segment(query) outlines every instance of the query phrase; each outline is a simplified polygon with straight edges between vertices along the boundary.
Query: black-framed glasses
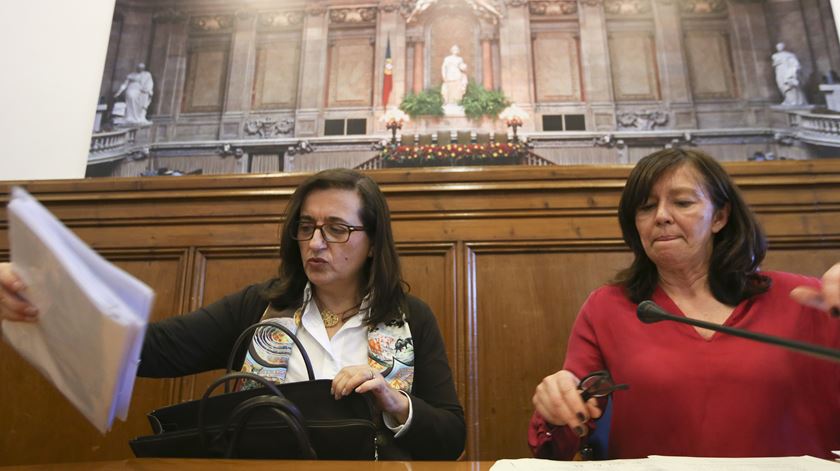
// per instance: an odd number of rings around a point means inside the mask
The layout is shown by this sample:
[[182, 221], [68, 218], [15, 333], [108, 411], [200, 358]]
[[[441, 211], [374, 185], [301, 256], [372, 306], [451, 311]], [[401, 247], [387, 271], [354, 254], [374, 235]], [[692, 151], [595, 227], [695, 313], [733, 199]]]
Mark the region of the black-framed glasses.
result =
[[330, 222], [318, 225], [310, 221], [297, 221], [292, 228], [291, 234], [293, 239], [299, 241], [307, 241], [313, 238], [315, 231], [319, 230], [323, 239], [328, 243], [346, 243], [349, 239], [352, 232], [364, 230], [364, 226], [353, 226], [342, 223]]
[[591, 373], [582, 378], [578, 386], [582, 399], [584, 402], [593, 397], [605, 397], [617, 390], [624, 390], [629, 389], [629, 384], [615, 384], [608, 371], [604, 370], [600, 370]]
[[[608, 371], [604, 370], [601, 370], [590, 373], [581, 379], [578, 386], [582, 400], [585, 402], [594, 397], [605, 397], [618, 390], [624, 390], [629, 389], [629, 384], [615, 384]], [[601, 451], [600, 447], [591, 442], [589, 437], [581, 439], [579, 452], [583, 460], [592, 460], [596, 455], [596, 447]]]

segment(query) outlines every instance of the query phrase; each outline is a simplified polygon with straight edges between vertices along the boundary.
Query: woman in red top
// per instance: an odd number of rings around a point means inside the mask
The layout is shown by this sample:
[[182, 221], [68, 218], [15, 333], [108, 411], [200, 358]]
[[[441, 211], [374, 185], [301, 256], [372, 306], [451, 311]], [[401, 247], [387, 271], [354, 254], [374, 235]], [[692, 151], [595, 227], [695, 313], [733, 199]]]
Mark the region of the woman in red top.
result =
[[632, 265], [619, 273], [614, 283], [594, 291], [585, 302], [573, 328], [563, 369], [543, 379], [532, 396], [535, 409], [528, 436], [533, 453], [540, 458], [571, 459], [603, 410], [597, 399], [582, 400], [578, 379], [597, 370], [607, 369], [616, 383], [630, 384], [630, 389], [614, 393], [609, 445], [609, 458], [637, 458], [654, 454], [704, 456], [773, 456], [806, 454], [823, 457], [840, 448], [840, 365], [787, 350], [678, 323], [643, 324], [636, 318], [636, 304], [648, 298], [677, 315], [832, 347], [840, 347], [840, 320], [826, 315], [823, 310], [837, 316], [840, 305], [840, 264], [833, 266], [820, 280], [781, 272], [763, 272], [758, 269], [766, 250], [766, 237], [729, 176], [713, 158], [696, 150], [669, 149], [644, 157], [631, 172], [618, 206], [623, 238], [636, 255]]

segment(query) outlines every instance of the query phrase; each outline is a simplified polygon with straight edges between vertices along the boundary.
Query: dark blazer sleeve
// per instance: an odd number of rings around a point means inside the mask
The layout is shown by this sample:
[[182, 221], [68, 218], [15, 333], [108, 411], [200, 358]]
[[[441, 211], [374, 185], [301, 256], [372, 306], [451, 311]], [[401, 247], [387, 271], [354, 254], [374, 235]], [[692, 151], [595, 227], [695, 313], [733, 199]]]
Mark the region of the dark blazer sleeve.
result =
[[258, 322], [268, 303], [259, 295], [267, 284], [251, 285], [238, 292], [188, 314], [174, 316], [149, 325], [145, 336], [138, 373], [142, 377], [177, 377], [225, 367], [233, 345], [240, 333], [253, 323]]
[[435, 318], [429, 307], [419, 299], [409, 296], [409, 321], [415, 352], [415, 377], [410, 397], [413, 409], [412, 422], [404, 434], [395, 440], [400, 447], [410, 453], [413, 459], [424, 460], [455, 460], [461, 455], [465, 444], [466, 430], [463, 410], [457, 396], [442, 337]]

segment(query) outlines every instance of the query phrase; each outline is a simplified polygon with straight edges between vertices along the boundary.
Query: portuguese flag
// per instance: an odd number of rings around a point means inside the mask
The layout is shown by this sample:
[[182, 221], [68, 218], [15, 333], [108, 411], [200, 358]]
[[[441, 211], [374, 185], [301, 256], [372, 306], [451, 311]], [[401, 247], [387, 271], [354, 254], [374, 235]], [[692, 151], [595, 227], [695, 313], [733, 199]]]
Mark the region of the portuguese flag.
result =
[[393, 66], [391, 56], [390, 41], [390, 37], [388, 37], [385, 60], [383, 85], [382, 102], [383, 107], [387, 108], [388, 102], [391, 92], [393, 84], [393, 76], [392, 78]]

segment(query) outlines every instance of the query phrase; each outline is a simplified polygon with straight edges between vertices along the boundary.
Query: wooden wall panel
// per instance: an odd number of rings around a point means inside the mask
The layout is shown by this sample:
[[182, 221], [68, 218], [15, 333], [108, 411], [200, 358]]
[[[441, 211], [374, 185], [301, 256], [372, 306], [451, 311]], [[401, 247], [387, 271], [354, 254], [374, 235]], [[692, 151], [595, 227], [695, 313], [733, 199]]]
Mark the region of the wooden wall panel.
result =
[[[127, 441], [136, 436], [149, 433], [149, 424], [145, 417], [146, 412], [173, 402], [177, 396], [178, 380], [137, 379], [127, 422], [116, 421], [111, 431], [103, 437], [41, 374], [32, 370], [22, 358], [3, 341], [0, 345], [0, 377], [4, 383], [0, 390], [0, 408], [2, 412], [2, 427], [0, 431], [0, 465], [119, 459], [132, 455]], [[178, 311], [183, 301], [183, 277], [188, 271], [185, 265], [186, 258], [183, 252], [174, 251], [164, 254], [110, 254], [109, 258], [121, 267], [149, 284], [157, 292], [151, 320], [160, 320], [173, 311]]]
[[[279, 246], [240, 248], [204, 248], [196, 250], [193, 264], [195, 273], [190, 291], [190, 306], [183, 312], [189, 312], [222, 299], [227, 295], [240, 291], [249, 285], [267, 280], [276, 275], [279, 264], [277, 258]], [[219, 369], [183, 378], [183, 383], [180, 400], [187, 401], [201, 398], [208, 386], [223, 374], [225, 370]]]
[[[527, 456], [525, 428], [531, 413], [530, 399], [539, 380], [562, 366], [567, 336], [578, 309], [589, 291], [611, 277], [630, 258], [621, 241], [615, 213], [628, 166], [571, 166], [560, 168], [478, 168], [470, 169], [380, 170], [369, 173], [380, 183], [391, 207], [395, 235], [406, 278], [414, 293], [426, 301], [437, 315], [468, 422], [467, 460]], [[79, 180], [22, 183], [90, 245], [151, 284], [158, 294], [154, 317], [158, 319], [193, 309], [275, 274], [278, 233], [287, 199], [306, 174]], [[177, 380], [138, 380], [128, 424], [117, 424], [110, 434], [102, 438], [42, 379], [4, 344], [0, 346], [0, 418], [0, 465], [66, 461], [117, 459], [130, 456], [127, 439], [150, 432], [144, 414], [164, 404], [195, 397], [215, 373]], [[772, 245], [764, 267], [819, 275], [840, 256], [840, 160], [726, 163], [767, 230]], [[0, 257], [8, 254], [7, 221], [0, 214]], [[0, 189], [6, 195], [11, 184], [3, 183]]]
[[459, 354], [460, 338], [458, 312], [456, 304], [457, 286], [456, 250], [454, 244], [443, 243], [439, 244], [398, 245], [404, 279], [409, 285], [411, 294], [425, 301], [435, 315], [442, 335], [454, 381], [462, 404], [466, 401], [465, 390], [466, 379], [461, 366], [463, 359]]
[[526, 436], [528, 422], [533, 409], [531, 397], [537, 384], [547, 375], [561, 369], [565, 355], [568, 337], [578, 310], [590, 291], [607, 282], [617, 270], [630, 260], [629, 251], [602, 251], [597, 247], [565, 247], [553, 244], [537, 246], [509, 244], [473, 248], [476, 302], [474, 315], [477, 333], [471, 350], [476, 357], [474, 385], [477, 391], [470, 409], [472, 429], [473, 456], [484, 461], [501, 457], [530, 457]]

